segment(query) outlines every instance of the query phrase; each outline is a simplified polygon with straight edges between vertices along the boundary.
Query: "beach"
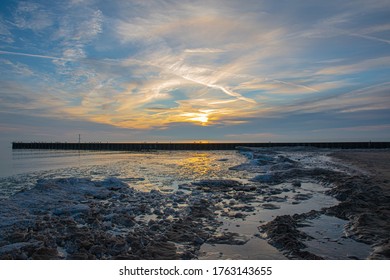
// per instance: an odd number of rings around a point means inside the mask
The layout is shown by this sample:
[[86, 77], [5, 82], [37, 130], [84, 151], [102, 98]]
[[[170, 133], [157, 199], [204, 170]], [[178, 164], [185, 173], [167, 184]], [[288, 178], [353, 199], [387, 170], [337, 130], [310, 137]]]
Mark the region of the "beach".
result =
[[[81, 177], [69, 176], [38, 179], [34, 184], [2, 200], [0, 215], [0, 259], [389, 259], [389, 219], [390, 211], [389, 186], [390, 172], [389, 168], [390, 150], [336, 150], [299, 147], [271, 149], [239, 147], [237, 152], [241, 160], [236, 159], [234, 154], [198, 154], [190, 160], [183, 174], [193, 174], [184, 182], [165, 184], [159, 187], [141, 188], [142, 184], [153, 181], [146, 178], [144, 169], [137, 169], [140, 176], [125, 180], [119, 176]], [[209, 166], [223, 170], [222, 176], [209, 170]], [[168, 173], [178, 168], [169, 163], [173, 170], [161, 169]], [[165, 174], [160, 174], [156, 181], [161, 180]], [[187, 169], [192, 166], [201, 166], [202, 168]], [[189, 157], [185, 155], [180, 162]], [[172, 157], [172, 153], [163, 156]]]
[[390, 259], [390, 236], [389, 238], [390, 227], [390, 150], [380, 150], [378, 151], [349, 151], [339, 152], [332, 154], [334, 158], [352, 166], [357, 169], [357, 174], [355, 178], [341, 184], [334, 190], [341, 195], [347, 191], [351, 184], [356, 183], [355, 190], [343, 200], [336, 208], [336, 212], [350, 220], [350, 232], [358, 239], [373, 245], [374, 249], [369, 258]]

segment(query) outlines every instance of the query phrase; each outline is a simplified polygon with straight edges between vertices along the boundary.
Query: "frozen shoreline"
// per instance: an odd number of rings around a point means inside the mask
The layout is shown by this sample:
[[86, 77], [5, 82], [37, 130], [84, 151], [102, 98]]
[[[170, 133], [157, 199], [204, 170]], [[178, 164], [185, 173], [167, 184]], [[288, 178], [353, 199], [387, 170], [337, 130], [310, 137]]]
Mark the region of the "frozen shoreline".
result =
[[[276, 259], [287, 257], [295, 259], [318, 258], [389, 258], [386, 249], [386, 229], [388, 233], [388, 206], [385, 199], [378, 210], [383, 216], [372, 223], [361, 224], [369, 208], [356, 210], [351, 206], [349, 212], [345, 210], [346, 203], [367, 191], [368, 195], [360, 199], [369, 205], [378, 203], [376, 196], [381, 195], [380, 190], [364, 189], [372, 177], [342, 162], [337, 162], [328, 156], [330, 150], [296, 149], [241, 149], [249, 158], [248, 162], [231, 168], [233, 170], [245, 170], [254, 174], [250, 181], [243, 180], [221, 179], [200, 180], [180, 185], [177, 191], [165, 193], [155, 190], [148, 192], [137, 191], [117, 178], [93, 181], [81, 178], [56, 179], [39, 181], [34, 188], [21, 192], [4, 201], [0, 214], [0, 259], [197, 259], [251, 258]], [[367, 229], [383, 222], [375, 237], [370, 239]], [[333, 237], [313, 236], [313, 225], [319, 228], [323, 227], [323, 234], [329, 234]], [[361, 186], [358, 193], [348, 185], [358, 182]], [[322, 249], [330, 246], [342, 252], [328, 252]], [[328, 228], [329, 220], [336, 229]], [[354, 253], [345, 252], [355, 247]], [[340, 204], [329, 194], [341, 200]], [[250, 252], [242, 248], [253, 248]], [[367, 245], [354, 240], [364, 241]], [[267, 245], [267, 241], [275, 247]]]

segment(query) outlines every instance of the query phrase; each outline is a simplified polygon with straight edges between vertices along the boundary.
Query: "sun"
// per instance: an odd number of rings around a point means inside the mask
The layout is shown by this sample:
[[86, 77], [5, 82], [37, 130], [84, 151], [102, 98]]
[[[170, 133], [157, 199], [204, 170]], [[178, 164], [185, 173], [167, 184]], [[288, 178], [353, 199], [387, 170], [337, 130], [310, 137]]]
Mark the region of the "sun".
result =
[[209, 118], [210, 112], [188, 112], [190, 113], [185, 113], [181, 114], [181, 117], [184, 117], [185, 121], [188, 122], [194, 122], [199, 123], [202, 125], [206, 125], [208, 124], [210, 120]]
[[208, 116], [206, 114], [202, 114], [196, 117], [192, 118], [191, 119], [191, 120], [201, 122], [202, 124], [206, 124], [208, 121]]

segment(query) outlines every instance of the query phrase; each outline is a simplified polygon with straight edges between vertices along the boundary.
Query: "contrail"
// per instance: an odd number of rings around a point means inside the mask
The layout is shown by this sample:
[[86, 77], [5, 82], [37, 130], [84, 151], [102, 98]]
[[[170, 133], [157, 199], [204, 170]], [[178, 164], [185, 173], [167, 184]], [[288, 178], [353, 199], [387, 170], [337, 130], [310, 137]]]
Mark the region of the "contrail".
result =
[[9, 55], [13, 55], [22, 56], [31, 57], [47, 59], [54, 60], [64, 60], [68, 61], [72, 59], [69, 59], [57, 57], [42, 55], [33, 54], [17, 52], [4, 51], [0, 50], [0, 54]]
[[[247, 102], [257, 104], [257, 102], [251, 98], [247, 98], [238, 93], [232, 91], [220, 85], [218, 85], [206, 82], [201, 79], [194, 77], [191, 76], [191, 73], [183, 73], [182, 66], [181, 62], [179, 61], [168, 67], [164, 65], [160, 65], [155, 63], [146, 63], [147, 64], [159, 68], [175, 75], [176, 76], [181, 78], [207, 87], [216, 89], [220, 90], [226, 94], [228, 95]], [[132, 60], [137, 62], [139, 61], [137, 60]], [[145, 64], [144, 62], [140, 62]]]
[[336, 28], [338, 29], [334, 29], [338, 31], [339, 31], [344, 34], [348, 36], [350, 36], [357, 37], [369, 40], [378, 41], [376, 42], [381, 42], [385, 43], [390, 44], [390, 40], [385, 40], [387, 39], [380, 38], [373, 36], [362, 34], [356, 32], [352, 32], [342, 29]]
[[279, 80], [274, 79], [270, 79], [270, 80], [283, 84], [292, 86], [297, 87], [303, 88], [310, 91], [319, 92], [319, 90], [315, 89], [314, 88], [303, 85], [295, 84], [296, 83], [287, 82]]
[[350, 36], [353, 36], [375, 41], [382, 42], [389, 44], [390, 44], [390, 40], [388, 40], [372, 36], [356, 33], [349, 33]]

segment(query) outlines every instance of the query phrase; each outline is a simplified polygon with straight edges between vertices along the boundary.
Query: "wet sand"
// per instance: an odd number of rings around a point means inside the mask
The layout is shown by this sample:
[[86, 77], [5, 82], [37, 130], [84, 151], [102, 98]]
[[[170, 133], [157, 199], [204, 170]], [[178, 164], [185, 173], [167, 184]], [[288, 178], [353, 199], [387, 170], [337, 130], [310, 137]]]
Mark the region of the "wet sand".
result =
[[[292, 172], [286, 172], [276, 176], [276, 180], [285, 180], [307, 176], [322, 182], [331, 188], [325, 192], [335, 198], [340, 202], [333, 206], [324, 208], [319, 211], [313, 210], [304, 214], [283, 215], [264, 225], [260, 226], [260, 231], [264, 233], [269, 242], [282, 251], [287, 257], [295, 259], [318, 259], [329, 258], [329, 251], [345, 250], [346, 254], [341, 254], [341, 259], [390, 259], [390, 197], [389, 193], [390, 187], [389, 183], [390, 173], [390, 150], [344, 150], [326, 153], [332, 159], [335, 168], [330, 168]], [[323, 243], [320, 248], [315, 248], [319, 243]], [[324, 223], [318, 225], [318, 221], [328, 221]], [[335, 234], [342, 225], [339, 235]], [[333, 225], [330, 219], [336, 219]], [[368, 256], [364, 257], [364, 252], [368, 252]], [[325, 255], [320, 254], [326, 251]], [[355, 250], [358, 245], [359, 250]]]
[[348, 181], [339, 182], [334, 191], [335, 194], [342, 200], [340, 204], [333, 209], [335, 214], [348, 219], [349, 223], [347, 229], [355, 238], [373, 246], [374, 250], [368, 258], [375, 259], [390, 259], [390, 150], [366, 150], [352, 151], [339, 151], [330, 155], [339, 162], [345, 164], [357, 171]]
[[383, 150], [345, 150], [332, 153], [329, 155], [341, 163], [343, 163], [355, 168], [359, 171], [363, 172], [370, 176], [380, 184], [381, 187], [388, 195], [390, 191], [390, 150], [385, 149]]
[[0, 259], [284, 259], [389, 259], [390, 206], [389, 185], [389, 167], [390, 151], [382, 150], [337, 151], [314, 149], [243, 149], [239, 151], [248, 156], [248, 162], [231, 168], [232, 173], [236, 170], [247, 170], [254, 174], [251, 180], [233, 180], [215, 179], [196, 181], [178, 186], [177, 190], [165, 193], [157, 190], [146, 192], [133, 189], [120, 180], [114, 178], [98, 181], [80, 178], [41, 180], [31, 189], [20, 192], [8, 199], [2, 201], [0, 212]]

